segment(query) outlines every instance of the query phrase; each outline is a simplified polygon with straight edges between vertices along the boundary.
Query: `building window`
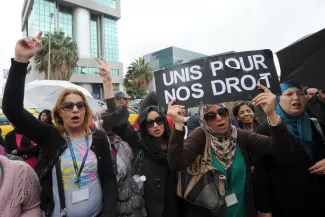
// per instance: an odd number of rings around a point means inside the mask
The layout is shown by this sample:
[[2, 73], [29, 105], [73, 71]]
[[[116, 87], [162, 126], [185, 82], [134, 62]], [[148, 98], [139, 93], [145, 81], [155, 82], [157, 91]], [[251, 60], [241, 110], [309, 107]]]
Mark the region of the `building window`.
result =
[[[99, 69], [96, 67], [84, 67], [78, 66], [73, 69], [73, 73], [80, 74], [99, 74]], [[115, 69], [111, 69], [111, 72], [112, 76], [119, 76], [119, 70]]]
[[159, 52], [159, 68], [162, 69], [160, 68], [165, 68], [173, 66], [173, 53], [172, 48], [166, 48], [168, 49], [164, 49], [160, 51]]
[[[34, 12], [35, 17], [34, 24], [34, 30], [37, 34], [39, 31], [48, 32], [50, 31], [50, 21], [51, 23], [50, 13], [53, 13], [54, 15], [55, 8], [54, 1], [52, 0], [34, 0], [33, 10]], [[52, 32], [55, 28], [54, 22], [54, 18], [52, 18], [51, 30]]]
[[93, 15], [91, 16], [90, 27], [90, 38], [91, 52], [91, 56], [96, 57], [98, 57], [98, 45], [97, 24], [97, 17]]
[[117, 57], [119, 56], [118, 51], [118, 39], [117, 24], [117, 20], [112, 19], [104, 17], [104, 33], [105, 53], [105, 57], [106, 57], [108, 61], [118, 61], [119, 58]]
[[72, 9], [61, 6], [60, 5], [59, 12], [59, 29], [61, 29], [65, 34], [67, 36], [71, 38], [73, 38], [73, 21], [72, 17], [73, 17], [72, 13]]
[[111, 69], [111, 75], [114, 76], [119, 76], [119, 70], [113, 69]]
[[106, 6], [113, 8], [116, 8], [116, 1], [114, 0], [92, 0], [93, 2]]

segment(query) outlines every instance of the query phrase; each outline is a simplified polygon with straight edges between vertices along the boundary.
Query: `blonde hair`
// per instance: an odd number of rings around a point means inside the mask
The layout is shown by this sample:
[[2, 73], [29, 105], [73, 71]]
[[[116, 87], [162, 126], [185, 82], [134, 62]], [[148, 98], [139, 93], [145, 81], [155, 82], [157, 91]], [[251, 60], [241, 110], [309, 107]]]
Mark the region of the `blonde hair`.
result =
[[57, 100], [56, 103], [55, 107], [52, 110], [52, 115], [56, 126], [62, 135], [63, 134], [65, 130], [64, 127], [64, 123], [62, 117], [60, 116], [61, 106], [67, 96], [71, 94], [79, 95], [86, 104], [85, 115], [84, 120], [82, 124], [82, 128], [85, 130], [86, 134], [91, 134], [90, 127], [89, 129], [90, 122], [92, 118], [92, 112], [89, 106], [85, 96], [81, 91], [74, 89], [67, 88], [62, 91]]

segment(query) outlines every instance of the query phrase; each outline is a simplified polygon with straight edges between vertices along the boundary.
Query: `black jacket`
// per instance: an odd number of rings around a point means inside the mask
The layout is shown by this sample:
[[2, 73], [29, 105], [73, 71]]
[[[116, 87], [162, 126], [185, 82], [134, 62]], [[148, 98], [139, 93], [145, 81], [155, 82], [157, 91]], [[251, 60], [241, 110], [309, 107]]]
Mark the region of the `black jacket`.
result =
[[[148, 156], [147, 151], [143, 149], [145, 140], [141, 137], [141, 133], [137, 132], [128, 121], [127, 108], [124, 106], [120, 106], [116, 108], [115, 98], [106, 100], [108, 110], [111, 114], [103, 114], [102, 118], [104, 122], [102, 127], [111, 129], [132, 147], [133, 155], [135, 159], [138, 155], [139, 151], [143, 151], [144, 155], [141, 161], [136, 163], [135, 168], [137, 174], [146, 176], [146, 180], [144, 183], [144, 191], [145, 207], [149, 217], [179, 217], [179, 202], [177, 198], [176, 191], [177, 177], [173, 175], [168, 166], [167, 157], [165, 162], [157, 161]], [[167, 184], [169, 188], [167, 191]], [[166, 120], [166, 125], [168, 125]]]
[[[23, 134], [39, 145], [43, 152], [43, 158], [37, 165], [35, 170], [39, 177], [42, 189], [41, 198], [41, 209], [45, 212], [46, 216], [50, 216], [54, 208], [52, 185], [52, 170], [59, 157], [67, 147], [65, 139], [61, 135], [59, 131], [52, 125], [43, 123], [38, 120], [23, 108], [24, 90], [25, 79], [28, 63], [19, 63], [12, 60], [12, 63], [10, 71], [10, 78], [8, 77], [3, 99], [3, 111], [11, 122], [23, 132]], [[109, 144], [108, 140], [104, 132], [98, 131], [93, 132], [93, 140], [90, 148], [96, 155], [98, 162], [98, 172], [103, 193], [103, 216], [108, 217], [112, 217], [116, 216], [117, 208], [117, 185], [112, 163]]]
[[[313, 151], [314, 155], [314, 161], [310, 160], [300, 144], [292, 137], [294, 144], [294, 151], [292, 154], [284, 153], [284, 155], [271, 157], [272, 156], [262, 155], [257, 153], [253, 153], [253, 162], [255, 170], [255, 187], [256, 205], [258, 209], [263, 212], [272, 212], [272, 217], [320, 217], [325, 216], [324, 204], [323, 204], [325, 192], [325, 175], [313, 175], [309, 173], [308, 169], [320, 160], [325, 159], [325, 146], [323, 140], [312, 123], [313, 141], [316, 144]], [[256, 132], [265, 135], [270, 135], [266, 122], [259, 126]], [[324, 124], [322, 127], [325, 130]]]
[[312, 117], [317, 119], [324, 124], [325, 124], [325, 103], [321, 102], [318, 97], [319, 94], [315, 94], [311, 99], [307, 101], [306, 106], [306, 112], [308, 113], [309, 117]]
[[[16, 130], [12, 130], [6, 135], [5, 140], [5, 146], [6, 153], [11, 154], [13, 150], [17, 150], [17, 155], [21, 156], [24, 155], [33, 156], [37, 156], [39, 151], [39, 146], [37, 145], [31, 145], [31, 141], [25, 137], [24, 135], [22, 139], [20, 148], [19, 149], [16, 140]], [[25, 145], [22, 144], [25, 143]]]

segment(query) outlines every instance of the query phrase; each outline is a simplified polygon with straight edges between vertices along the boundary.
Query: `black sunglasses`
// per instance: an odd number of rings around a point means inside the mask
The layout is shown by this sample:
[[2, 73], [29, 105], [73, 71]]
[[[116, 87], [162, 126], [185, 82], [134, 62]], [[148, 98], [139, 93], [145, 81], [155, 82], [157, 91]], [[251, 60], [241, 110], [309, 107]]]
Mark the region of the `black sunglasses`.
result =
[[73, 110], [74, 106], [75, 106], [80, 110], [84, 110], [86, 107], [86, 102], [82, 101], [80, 101], [75, 103], [71, 102], [64, 102], [61, 104], [61, 108], [65, 111], [69, 111]]
[[215, 120], [217, 116], [217, 113], [220, 117], [224, 118], [228, 116], [228, 109], [226, 108], [220, 108], [216, 111], [218, 112], [209, 112], [204, 115], [204, 119], [207, 120]]
[[145, 123], [146, 127], [150, 128], [154, 126], [154, 123], [158, 124], [156, 125], [160, 125], [164, 124], [164, 118], [163, 116], [159, 116], [153, 120], [148, 119]]

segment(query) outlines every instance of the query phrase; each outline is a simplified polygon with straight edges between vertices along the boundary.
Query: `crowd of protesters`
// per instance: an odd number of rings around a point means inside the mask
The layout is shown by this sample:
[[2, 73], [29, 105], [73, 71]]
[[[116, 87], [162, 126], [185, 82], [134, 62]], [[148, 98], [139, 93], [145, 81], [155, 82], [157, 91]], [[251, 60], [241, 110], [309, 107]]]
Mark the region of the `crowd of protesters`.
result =
[[[42, 47], [41, 32], [35, 37], [23, 38], [17, 42], [3, 98], [3, 111], [15, 129], [0, 139], [0, 216], [17, 217], [55, 217], [59, 216], [74, 217], [111, 217], [115, 216], [154, 217], [256, 217], [324, 217], [323, 199], [325, 191], [325, 91], [314, 88], [303, 88], [297, 84], [290, 82], [280, 84], [282, 94], [277, 96], [264, 86], [256, 85], [263, 91], [250, 102], [238, 101], [233, 104], [231, 111], [222, 103], [200, 106], [199, 111], [188, 119], [186, 128], [184, 122], [185, 108], [173, 100], [169, 103], [167, 112], [160, 112], [156, 92], [149, 93], [141, 102], [138, 110], [139, 115], [133, 126], [128, 120], [129, 114], [127, 106], [130, 97], [121, 91], [114, 92], [109, 65], [105, 59], [96, 59], [107, 105], [94, 116], [83, 93], [74, 89], [65, 89], [58, 98], [53, 109], [42, 111], [37, 119], [23, 108], [25, 79], [29, 61]], [[265, 119], [257, 119], [256, 108], [264, 112]], [[217, 174], [208, 185], [205, 174]], [[217, 204], [212, 208], [201, 204]], [[201, 170], [201, 162], [208, 166]]]

